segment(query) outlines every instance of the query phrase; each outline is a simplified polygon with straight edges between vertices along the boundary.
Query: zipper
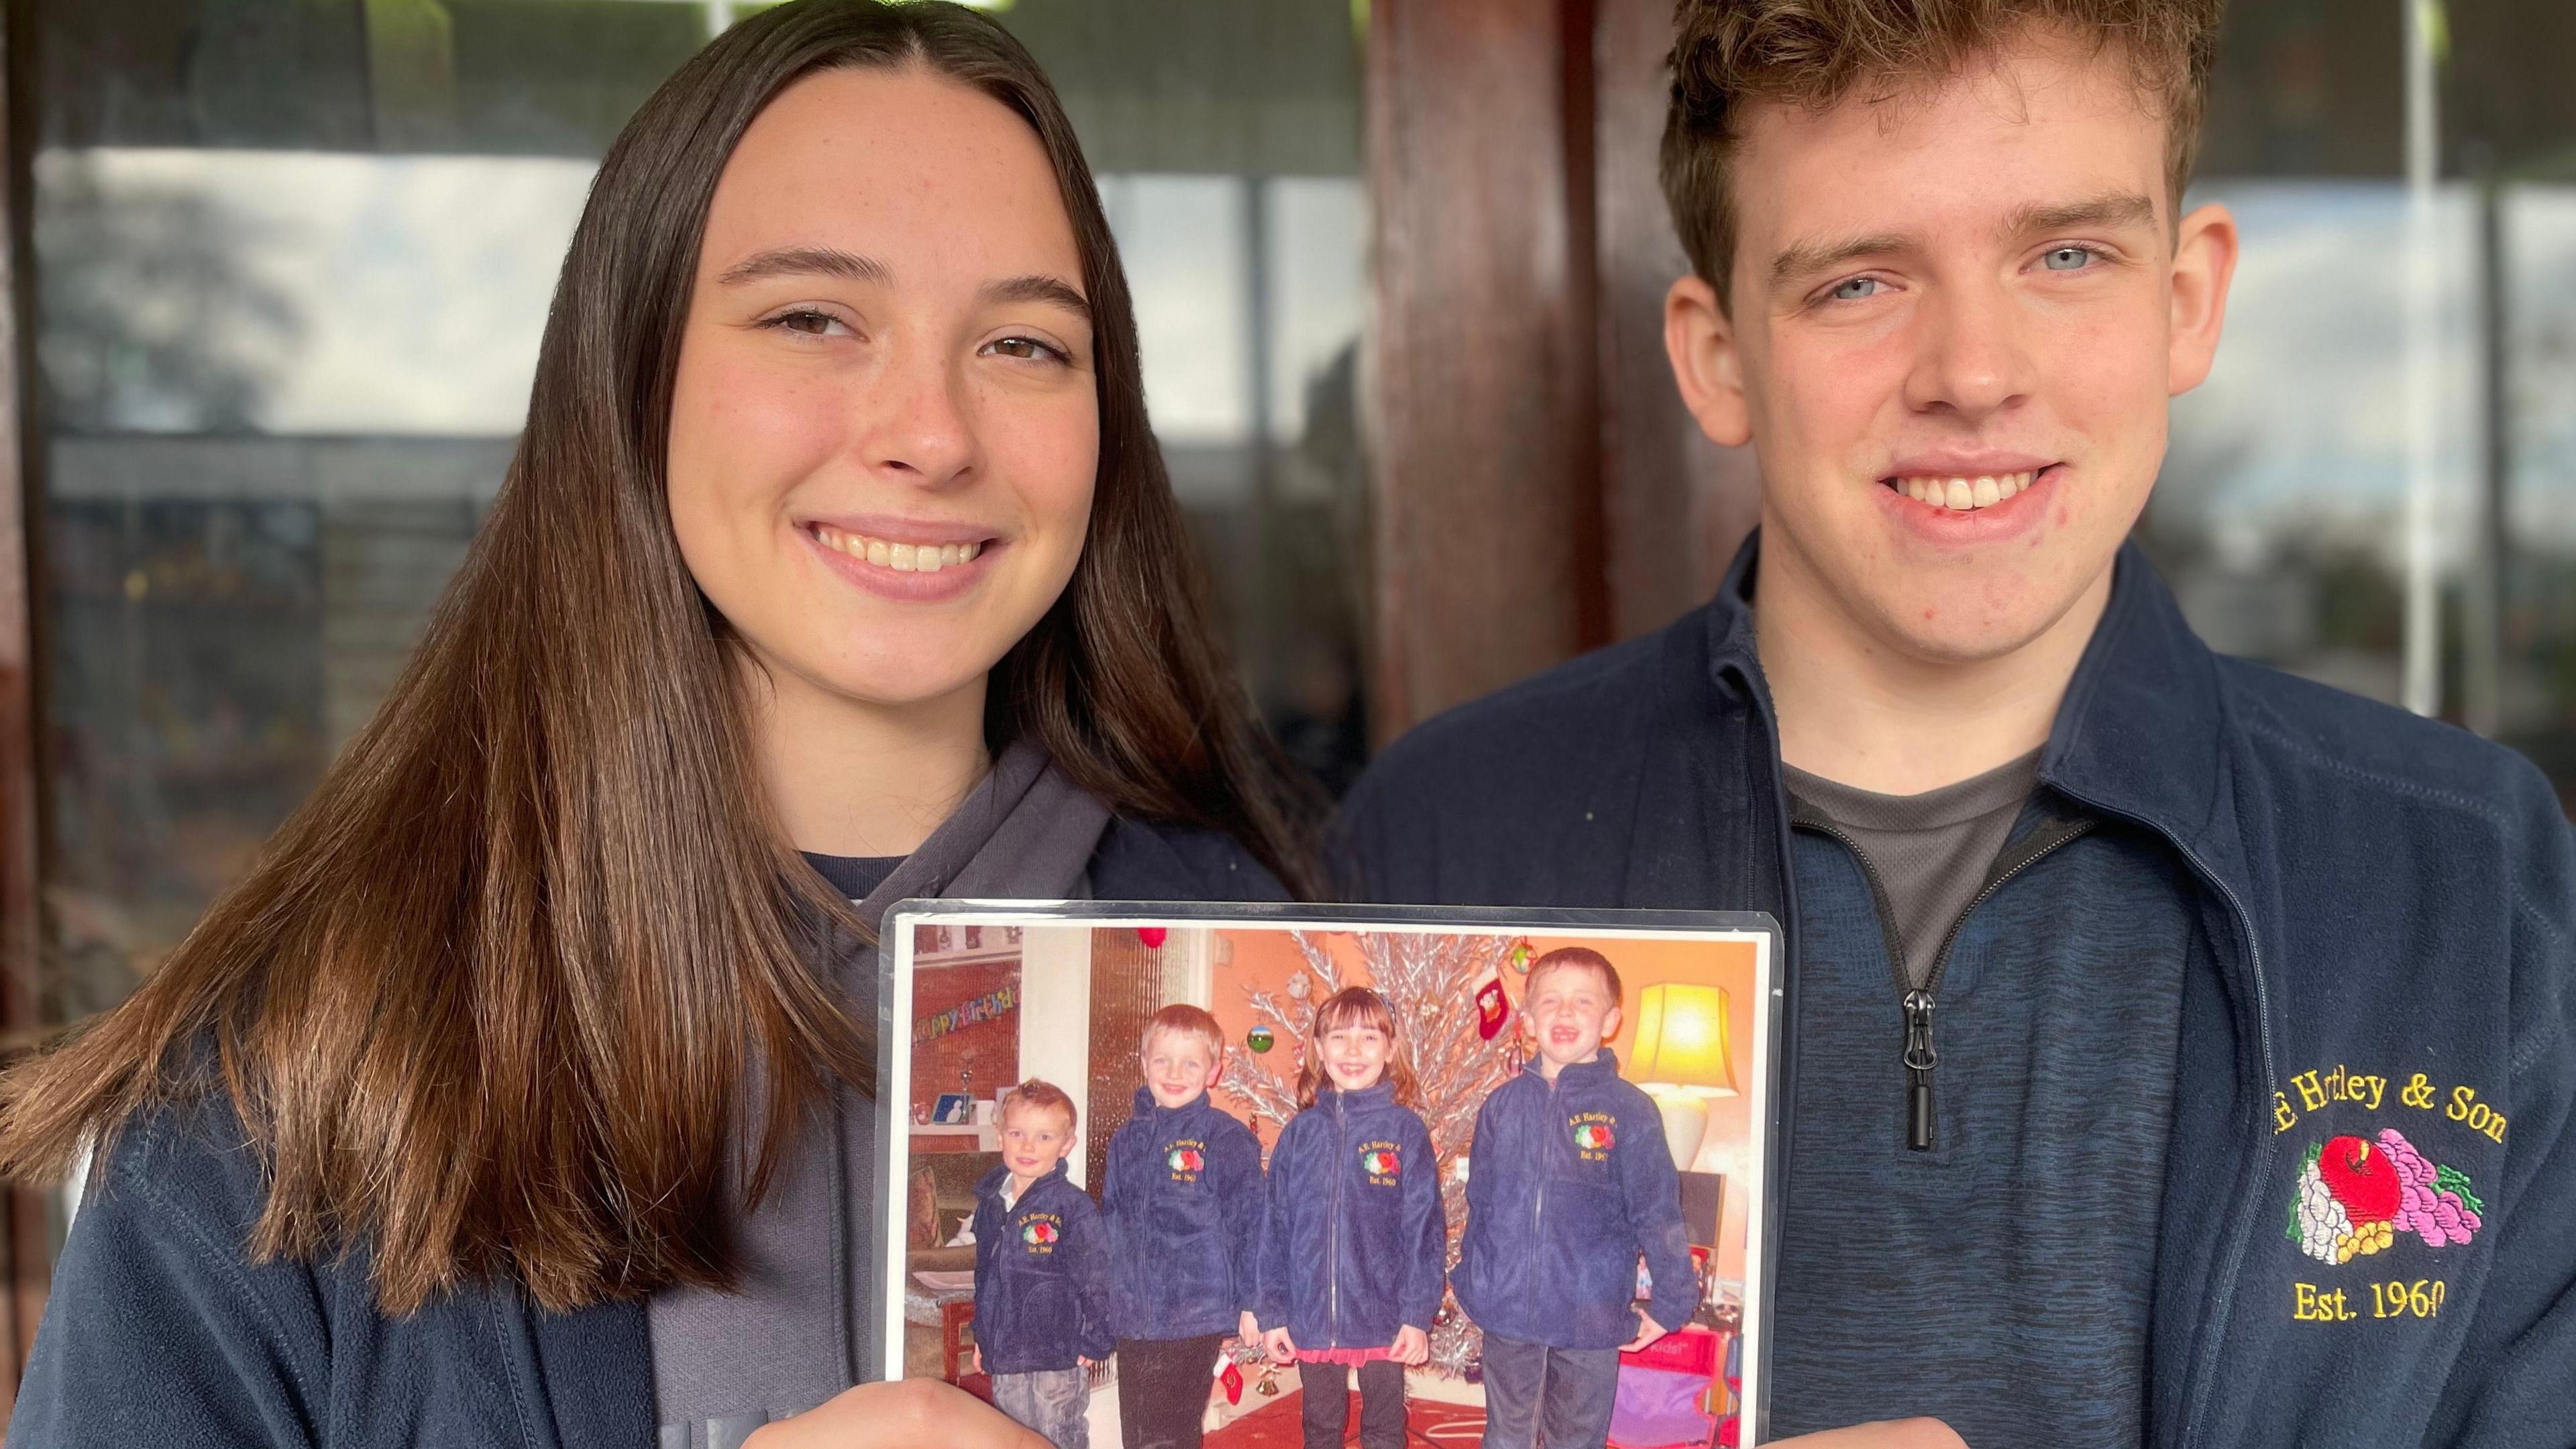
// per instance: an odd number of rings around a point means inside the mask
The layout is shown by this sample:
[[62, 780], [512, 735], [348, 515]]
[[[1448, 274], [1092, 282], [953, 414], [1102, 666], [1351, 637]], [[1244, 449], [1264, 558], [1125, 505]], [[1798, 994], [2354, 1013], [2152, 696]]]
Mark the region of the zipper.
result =
[[1335, 1088], [1333, 1097], [1337, 1136], [1337, 1156], [1333, 1174], [1332, 1209], [1328, 1230], [1328, 1314], [1330, 1347], [1340, 1347], [1342, 1327], [1338, 1304], [1338, 1243], [1342, 1221], [1341, 1214], [1343, 1179], [1348, 1169], [1347, 1123], [1340, 1089]]
[[1877, 910], [1905, 1028], [1901, 1062], [1906, 1074], [1907, 1147], [1913, 1151], [1930, 1151], [1938, 1137], [1934, 1077], [1939, 1059], [1932, 1028], [1938, 994], [1954, 947], [1969, 916], [2009, 882], [2048, 855], [2091, 830], [2091, 820], [2068, 816], [2040, 826], [1996, 863], [1979, 892], [1952, 920], [1921, 986], [1911, 980], [1902, 941], [1881, 876], [1867, 854], [1847, 831], [1823, 817], [1801, 812], [1793, 817], [1793, 827], [1815, 831], [1841, 843], [1860, 865]]
[[[1533, 1221], [1531, 1239], [1533, 1264], [1539, 1274], [1533, 1281], [1543, 1281], [1545, 1277], [1545, 1262], [1543, 1224], [1546, 1187], [1554, 1165], [1543, 1160], [1533, 1206]], [[1550, 1125], [1556, 1121], [1558, 1080], [1544, 1076], [1548, 1102], [1546, 1120]], [[1562, 1148], [1554, 1143], [1559, 1134], [1548, 1129], [1545, 1140], [1552, 1144], [1549, 1155], [1553, 1155]]]

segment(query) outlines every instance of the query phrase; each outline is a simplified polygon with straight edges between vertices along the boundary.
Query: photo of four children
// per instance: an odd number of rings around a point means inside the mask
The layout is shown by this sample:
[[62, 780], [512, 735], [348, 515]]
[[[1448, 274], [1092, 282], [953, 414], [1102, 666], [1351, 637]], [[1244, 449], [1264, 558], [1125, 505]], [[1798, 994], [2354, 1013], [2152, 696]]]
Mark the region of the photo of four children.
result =
[[[1062, 1449], [1090, 1446], [1340, 1446], [1351, 1441], [1353, 1381], [1361, 1449], [1423, 1441], [1627, 1445], [1735, 1442], [1731, 1420], [1743, 1377], [1712, 1358], [1686, 1383], [1682, 1417], [1621, 1412], [1623, 1357], [1680, 1331], [1710, 1342], [1707, 1283], [1733, 1269], [1726, 1339], [1742, 1321], [1750, 1202], [1686, 1229], [1681, 1166], [1665, 1128], [1667, 1099], [1622, 1076], [1617, 1043], [1639, 1008], [1615, 939], [1514, 950], [1509, 990], [1462, 1002], [1406, 1002], [1402, 991], [1355, 983], [1290, 1002], [1287, 1040], [1263, 1023], [1231, 1032], [1217, 1010], [1219, 975], [1258, 974], [1261, 944], [1212, 930], [1141, 955], [1160, 1001], [1126, 1042], [1101, 1039], [1120, 991], [1116, 961], [1092, 966], [1088, 1062], [1064, 1053], [1073, 1021], [1045, 997], [1068, 986], [1068, 952], [1045, 938], [1094, 934], [1087, 924], [1028, 929], [1032, 955], [1019, 978], [1022, 1050], [982, 1137], [950, 1143], [936, 1124], [914, 1124], [911, 1213], [919, 1218], [925, 1160], [950, 1147], [994, 1163], [975, 1179], [967, 1228], [943, 1247], [973, 1247], [973, 1276], [917, 1269], [905, 1308], [911, 1336], [973, 1337], [949, 1376]], [[1429, 1024], [1460, 1008], [1486, 1011], [1489, 1090], [1454, 1101], [1415, 1068]], [[1732, 941], [1735, 976], [1693, 965], [1719, 1007], [1715, 1046], [1752, 1043], [1756, 953]], [[1284, 1123], [1219, 1105], [1259, 1074], [1294, 1088]], [[1461, 1373], [1433, 1361], [1434, 1326], [1470, 1322], [1481, 1338]], [[1743, 1103], [1707, 1146], [1742, 1177], [1753, 1110]], [[915, 1018], [943, 999], [935, 951], [915, 958]], [[1425, 1116], [1472, 1123], [1472, 1137], [1443, 1153]], [[1085, 1130], [1110, 1132], [1094, 1183], [1082, 1183]], [[915, 1094], [947, 1085], [918, 1075], [954, 1070], [917, 1049]], [[907, 1357], [905, 1372], [948, 1371], [928, 1353]], [[1730, 1000], [1744, 1003], [1743, 1024], [1729, 1031]], [[1295, 1064], [1258, 1061], [1277, 1045]], [[1736, 1246], [1717, 1252], [1719, 1218]], [[1630, 1386], [1658, 1377], [1629, 1364]]]

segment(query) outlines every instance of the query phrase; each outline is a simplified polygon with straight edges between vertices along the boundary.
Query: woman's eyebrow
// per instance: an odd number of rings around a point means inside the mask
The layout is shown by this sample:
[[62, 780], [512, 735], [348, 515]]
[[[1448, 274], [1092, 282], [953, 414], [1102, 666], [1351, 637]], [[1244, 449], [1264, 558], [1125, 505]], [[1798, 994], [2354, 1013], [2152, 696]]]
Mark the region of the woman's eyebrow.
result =
[[725, 270], [718, 279], [721, 284], [734, 285], [782, 275], [828, 275], [862, 283], [885, 284], [891, 280], [890, 270], [877, 260], [838, 249], [825, 247], [783, 247], [760, 252]]
[[1080, 316], [1087, 322], [1092, 317], [1089, 305], [1081, 292], [1060, 278], [1051, 275], [1031, 274], [988, 283], [981, 291], [989, 302], [1031, 302], [1057, 306]]

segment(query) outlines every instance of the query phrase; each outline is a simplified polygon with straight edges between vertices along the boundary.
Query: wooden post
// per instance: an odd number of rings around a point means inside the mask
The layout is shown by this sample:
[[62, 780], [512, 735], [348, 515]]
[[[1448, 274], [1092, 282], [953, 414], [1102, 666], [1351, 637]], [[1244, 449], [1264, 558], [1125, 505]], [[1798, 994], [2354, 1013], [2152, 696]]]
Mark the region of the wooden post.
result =
[[[33, 20], [26, 6], [0, 8], [0, 158], [5, 158], [7, 183], [0, 199], [0, 390], [0, 1041], [22, 1042], [41, 1029], [39, 971], [42, 931], [39, 900], [40, 811], [38, 654], [40, 481], [27, 424], [34, 398], [32, 252], [32, 184], [25, 38]], [[8, 1287], [0, 1305], [0, 1422], [5, 1422], [45, 1303], [49, 1276], [50, 1229], [46, 1195], [12, 1186], [0, 1191], [0, 1276]]]
[[1367, 85], [1376, 321], [1362, 384], [1371, 488], [1372, 718], [1382, 741], [1435, 712], [1506, 684], [1609, 638], [1598, 480], [1596, 354], [1591, 256], [1590, 0], [1378, 0], [1371, 8]]

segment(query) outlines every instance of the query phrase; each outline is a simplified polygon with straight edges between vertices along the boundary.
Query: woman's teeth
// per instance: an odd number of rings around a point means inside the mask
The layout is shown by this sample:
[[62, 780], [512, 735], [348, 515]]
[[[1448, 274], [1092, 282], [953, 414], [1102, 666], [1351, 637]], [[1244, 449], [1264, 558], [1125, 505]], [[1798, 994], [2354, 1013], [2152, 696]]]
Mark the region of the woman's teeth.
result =
[[895, 543], [846, 532], [824, 525], [814, 525], [814, 535], [823, 546], [863, 561], [897, 571], [936, 572], [945, 567], [973, 561], [980, 554], [982, 542], [943, 545]]
[[2032, 486], [2040, 470], [2027, 472], [1967, 477], [1907, 477], [1893, 480], [1893, 486], [1914, 500], [1935, 507], [1958, 511], [1969, 511], [1993, 506]]

